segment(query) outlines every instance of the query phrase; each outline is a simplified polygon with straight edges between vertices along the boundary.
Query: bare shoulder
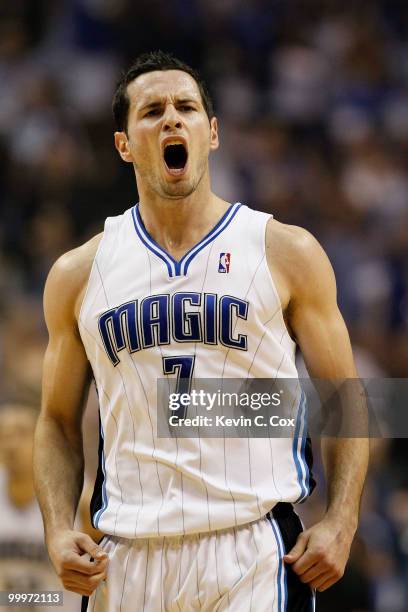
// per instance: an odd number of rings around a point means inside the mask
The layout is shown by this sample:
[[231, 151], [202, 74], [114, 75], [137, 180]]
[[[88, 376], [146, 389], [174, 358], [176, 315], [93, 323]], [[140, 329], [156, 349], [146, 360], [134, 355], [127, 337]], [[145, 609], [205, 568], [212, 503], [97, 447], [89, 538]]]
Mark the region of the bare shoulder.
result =
[[289, 300], [301, 294], [312, 293], [317, 296], [323, 291], [331, 290], [335, 291], [335, 282], [333, 270], [325, 251], [315, 237], [308, 231], [302, 227], [284, 224], [272, 219], [268, 223], [266, 234], [266, 251], [268, 264], [284, 296], [282, 301], [287, 304]]
[[100, 233], [82, 245], [72, 250], [65, 253], [59, 257], [50, 270], [47, 280], [44, 293], [44, 304], [45, 314], [53, 314], [70, 315], [76, 320], [82, 300], [87, 284], [93, 263], [98, 247], [104, 233]]

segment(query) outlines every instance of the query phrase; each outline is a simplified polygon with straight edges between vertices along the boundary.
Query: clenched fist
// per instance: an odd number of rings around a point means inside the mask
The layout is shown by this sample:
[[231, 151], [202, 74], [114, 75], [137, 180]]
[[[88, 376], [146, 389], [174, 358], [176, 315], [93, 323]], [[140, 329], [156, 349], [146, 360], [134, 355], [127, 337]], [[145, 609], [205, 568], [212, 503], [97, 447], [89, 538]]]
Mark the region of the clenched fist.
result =
[[293, 570], [299, 577], [301, 581], [320, 591], [324, 591], [340, 579], [343, 575], [349, 555], [354, 533], [347, 529], [342, 528], [334, 521], [324, 519], [318, 523], [300, 534], [295, 545], [289, 553], [284, 556], [284, 561], [292, 566]]
[[90, 596], [101, 581], [105, 579], [108, 565], [108, 554], [86, 534], [71, 530], [65, 530], [54, 533], [47, 541], [49, 554], [54, 567], [65, 589], [86, 596]]

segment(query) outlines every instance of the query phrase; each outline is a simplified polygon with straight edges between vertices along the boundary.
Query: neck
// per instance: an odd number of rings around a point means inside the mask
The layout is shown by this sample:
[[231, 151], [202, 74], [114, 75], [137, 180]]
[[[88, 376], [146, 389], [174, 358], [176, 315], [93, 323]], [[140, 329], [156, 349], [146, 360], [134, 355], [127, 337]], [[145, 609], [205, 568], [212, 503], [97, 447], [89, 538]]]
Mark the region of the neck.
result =
[[140, 211], [145, 227], [153, 239], [177, 259], [179, 258], [203, 237], [212, 228], [227, 209], [229, 204], [211, 192], [208, 182], [204, 178], [197, 189], [187, 197], [178, 199], [162, 198], [154, 194], [147, 194], [140, 191]]

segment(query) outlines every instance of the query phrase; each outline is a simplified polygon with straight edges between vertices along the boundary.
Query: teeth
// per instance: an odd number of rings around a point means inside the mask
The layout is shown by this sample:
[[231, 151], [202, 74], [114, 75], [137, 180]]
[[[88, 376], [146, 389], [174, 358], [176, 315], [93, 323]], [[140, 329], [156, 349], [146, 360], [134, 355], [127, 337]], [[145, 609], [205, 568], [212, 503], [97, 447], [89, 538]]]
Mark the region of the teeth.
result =
[[168, 147], [166, 146], [173, 145], [179, 145], [179, 144], [184, 146], [184, 142], [183, 142], [180, 140], [173, 140], [175, 141], [167, 142], [165, 146]]

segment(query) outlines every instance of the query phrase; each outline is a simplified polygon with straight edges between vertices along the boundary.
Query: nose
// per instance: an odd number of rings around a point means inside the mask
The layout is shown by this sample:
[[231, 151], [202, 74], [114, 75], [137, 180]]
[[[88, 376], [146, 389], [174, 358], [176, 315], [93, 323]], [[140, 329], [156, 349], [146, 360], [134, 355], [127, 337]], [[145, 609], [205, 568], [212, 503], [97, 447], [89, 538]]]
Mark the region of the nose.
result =
[[168, 104], [165, 111], [164, 115], [163, 130], [168, 131], [174, 129], [181, 129], [182, 125], [182, 121], [180, 116], [173, 104]]

